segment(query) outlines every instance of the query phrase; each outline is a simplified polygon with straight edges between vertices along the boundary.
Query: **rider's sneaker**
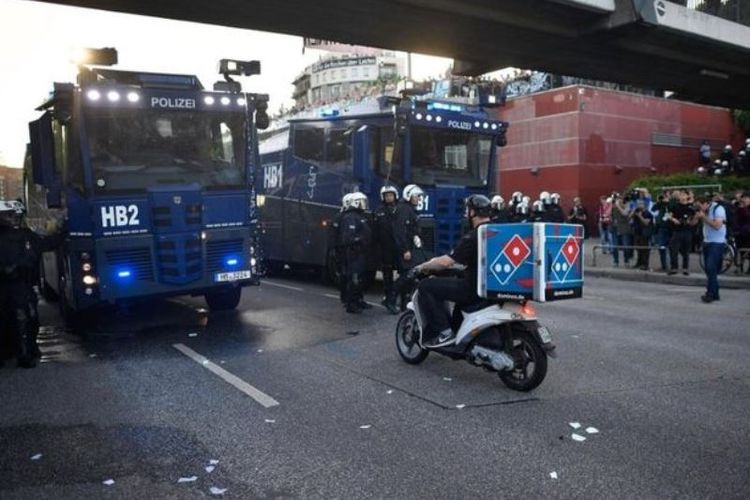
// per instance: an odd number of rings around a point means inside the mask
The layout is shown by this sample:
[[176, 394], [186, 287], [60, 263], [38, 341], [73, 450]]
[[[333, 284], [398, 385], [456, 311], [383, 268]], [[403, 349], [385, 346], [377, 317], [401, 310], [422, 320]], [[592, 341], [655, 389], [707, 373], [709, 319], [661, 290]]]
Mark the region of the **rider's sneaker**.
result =
[[449, 341], [454, 337], [454, 333], [451, 329], [447, 329], [442, 332], [436, 337], [432, 339], [427, 345], [431, 347], [435, 347], [444, 344]]

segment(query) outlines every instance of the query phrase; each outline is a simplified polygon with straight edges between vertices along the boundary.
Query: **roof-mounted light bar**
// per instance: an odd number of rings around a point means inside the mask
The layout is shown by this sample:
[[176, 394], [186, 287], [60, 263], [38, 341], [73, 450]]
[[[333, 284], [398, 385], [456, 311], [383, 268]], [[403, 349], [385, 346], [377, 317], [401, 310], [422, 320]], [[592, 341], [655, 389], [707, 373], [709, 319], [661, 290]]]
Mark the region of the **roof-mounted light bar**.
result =
[[89, 48], [77, 49], [71, 57], [73, 63], [80, 65], [112, 66], [118, 64], [118, 54], [115, 48], [108, 47], [99, 49]]

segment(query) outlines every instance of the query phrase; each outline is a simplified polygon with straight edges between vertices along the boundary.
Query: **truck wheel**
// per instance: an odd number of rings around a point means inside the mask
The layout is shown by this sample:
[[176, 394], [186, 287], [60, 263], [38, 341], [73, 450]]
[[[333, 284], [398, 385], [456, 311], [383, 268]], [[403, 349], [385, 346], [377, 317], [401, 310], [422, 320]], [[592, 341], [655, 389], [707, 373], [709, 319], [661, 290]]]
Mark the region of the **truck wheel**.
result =
[[210, 310], [217, 311], [234, 310], [238, 305], [241, 298], [242, 288], [238, 287], [219, 289], [210, 291], [205, 294], [205, 299]]

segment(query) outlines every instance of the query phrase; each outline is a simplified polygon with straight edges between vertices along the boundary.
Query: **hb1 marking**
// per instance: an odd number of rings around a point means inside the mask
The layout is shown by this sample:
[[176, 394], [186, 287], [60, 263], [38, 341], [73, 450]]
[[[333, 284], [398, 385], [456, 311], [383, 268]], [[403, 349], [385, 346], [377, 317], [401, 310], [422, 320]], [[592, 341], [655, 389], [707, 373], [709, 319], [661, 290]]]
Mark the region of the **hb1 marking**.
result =
[[128, 206], [122, 205], [103, 207], [101, 208], [102, 228], [117, 227], [140, 225], [139, 217], [139, 211], [138, 206], [133, 204]]

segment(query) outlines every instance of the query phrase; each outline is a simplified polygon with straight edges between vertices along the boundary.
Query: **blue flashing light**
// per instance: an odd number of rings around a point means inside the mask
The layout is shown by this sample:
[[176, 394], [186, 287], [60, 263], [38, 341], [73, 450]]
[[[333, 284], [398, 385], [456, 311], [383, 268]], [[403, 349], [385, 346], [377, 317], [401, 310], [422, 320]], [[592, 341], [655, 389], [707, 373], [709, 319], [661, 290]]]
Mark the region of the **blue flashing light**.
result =
[[233, 267], [238, 265], [239, 264], [239, 260], [238, 259], [234, 257], [230, 257], [225, 260], [225, 264], [230, 267]]
[[454, 112], [464, 112], [464, 107], [460, 105], [456, 104], [443, 103], [439, 102], [435, 102], [433, 103], [429, 103], [427, 107], [429, 111], [433, 109], [438, 110], [442, 110]]
[[117, 276], [122, 279], [131, 277], [131, 271], [129, 270], [122, 270], [117, 272]]

